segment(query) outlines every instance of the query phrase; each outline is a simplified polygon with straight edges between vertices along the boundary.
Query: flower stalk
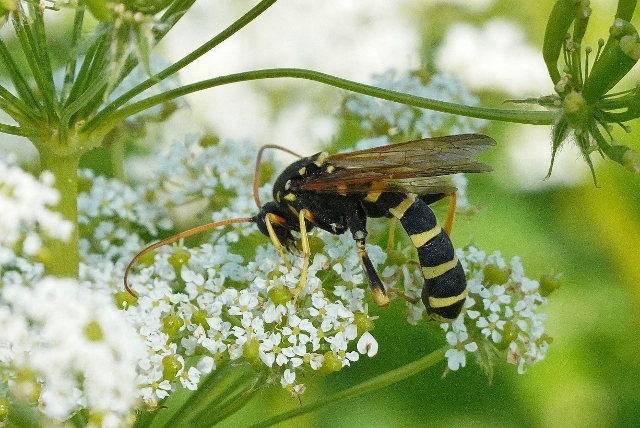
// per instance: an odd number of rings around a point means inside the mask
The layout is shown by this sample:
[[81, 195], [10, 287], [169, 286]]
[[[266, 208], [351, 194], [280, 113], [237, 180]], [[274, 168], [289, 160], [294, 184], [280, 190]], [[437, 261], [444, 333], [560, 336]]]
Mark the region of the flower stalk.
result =
[[269, 418], [250, 426], [250, 428], [263, 428], [310, 413], [321, 408], [364, 394], [384, 388], [388, 386], [406, 379], [428, 369], [443, 360], [448, 347], [443, 347], [411, 363], [406, 364], [399, 368], [392, 370], [334, 394], [328, 395], [313, 402], [308, 404], [304, 404], [290, 411]]
[[79, 153], [72, 153], [66, 156], [61, 156], [49, 151], [41, 151], [41, 164], [42, 170], [50, 171], [55, 176], [54, 188], [59, 191], [60, 199], [57, 205], [52, 208], [61, 214], [64, 219], [75, 225], [68, 241], [52, 240], [48, 243], [47, 250], [51, 255], [47, 258], [46, 269], [52, 276], [78, 278], [78, 268], [80, 260], [79, 241], [79, 236], [77, 224], [78, 214], [78, 178], [77, 171], [80, 157]]
[[411, 106], [452, 114], [475, 118], [525, 124], [548, 125], [552, 123], [556, 115], [552, 112], [542, 111], [532, 111], [513, 109], [502, 109], [463, 105], [415, 96], [409, 94], [386, 90], [381, 88], [352, 81], [312, 70], [291, 68], [278, 68], [243, 72], [214, 78], [176, 88], [125, 106], [114, 112], [100, 112], [86, 124], [85, 131], [90, 131], [107, 129], [125, 118], [146, 110], [152, 107], [188, 94], [228, 84], [249, 81], [280, 78], [294, 78], [314, 81], [352, 92], [370, 96]]

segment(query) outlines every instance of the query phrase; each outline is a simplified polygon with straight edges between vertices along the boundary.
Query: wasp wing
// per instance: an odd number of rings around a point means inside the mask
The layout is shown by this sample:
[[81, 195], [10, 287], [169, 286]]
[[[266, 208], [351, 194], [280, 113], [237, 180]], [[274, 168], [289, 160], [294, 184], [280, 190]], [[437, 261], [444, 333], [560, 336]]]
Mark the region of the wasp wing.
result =
[[490, 171], [491, 167], [472, 159], [479, 153], [496, 144], [494, 140], [487, 136], [479, 134], [464, 134], [458, 135], [429, 138], [353, 152], [339, 154], [328, 156], [325, 162], [335, 168], [332, 172], [310, 177], [300, 186], [300, 190], [327, 192], [345, 191], [352, 194], [361, 194], [376, 190], [383, 191], [396, 191], [425, 194], [449, 193], [455, 191], [455, 187], [443, 176], [458, 173], [470, 173]]

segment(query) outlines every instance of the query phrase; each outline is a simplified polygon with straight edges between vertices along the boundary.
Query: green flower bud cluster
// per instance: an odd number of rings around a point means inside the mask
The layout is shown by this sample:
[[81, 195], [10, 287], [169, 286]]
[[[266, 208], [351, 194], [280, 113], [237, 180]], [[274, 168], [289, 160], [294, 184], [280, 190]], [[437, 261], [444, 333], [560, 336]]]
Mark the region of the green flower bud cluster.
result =
[[[640, 157], [636, 151], [615, 141], [611, 133], [611, 124], [619, 124], [627, 133], [631, 129], [622, 123], [640, 117], [640, 91], [638, 87], [614, 94], [608, 94], [631, 70], [640, 58], [640, 38], [634, 25], [629, 22], [636, 6], [636, 2], [621, 0], [606, 42], [601, 39], [594, 63], [589, 70], [589, 60], [590, 46], [584, 49], [586, 57], [582, 59], [582, 41], [591, 13], [589, 0], [558, 0], [554, 5], [547, 24], [543, 46], [543, 57], [560, 102], [561, 111], [554, 125], [550, 174], [557, 151], [571, 134], [591, 170], [595, 182], [595, 173], [590, 154], [595, 151], [633, 172], [640, 172]], [[562, 52], [566, 67], [560, 69], [557, 62]], [[568, 32], [573, 25], [573, 33]]]

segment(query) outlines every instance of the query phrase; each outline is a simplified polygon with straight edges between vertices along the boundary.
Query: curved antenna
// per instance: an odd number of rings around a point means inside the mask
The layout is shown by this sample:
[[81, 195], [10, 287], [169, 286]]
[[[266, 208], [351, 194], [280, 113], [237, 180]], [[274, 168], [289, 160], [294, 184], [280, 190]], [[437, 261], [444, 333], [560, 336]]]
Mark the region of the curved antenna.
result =
[[139, 295], [129, 287], [128, 278], [129, 273], [134, 264], [144, 255], [158, 248], [167, 244], [172, 243], [186, 237], [207, 231], [218, 227], [236, 223], [252, 222], [254, 218], [245, 218], [239, 218], [229, 219], [198, 226], [174, 235], [148, 246], [135, 255], [126, 268], [123, 281], [126, 291], [136, 299]]
[[256, 164], [254, 174], [253, 191], [254, 199], [259, 210], [262, 206], [259, 197], [258, 191], [259, 187], [260, 171], [261, 160], [264, 150], [269, 149], [277, 149], [283, 151], [299, 158], [303, 157], [294, 152], [288, 149], [281, 146], [268, 144], [262, 146], [259, 151], [256, 160]]

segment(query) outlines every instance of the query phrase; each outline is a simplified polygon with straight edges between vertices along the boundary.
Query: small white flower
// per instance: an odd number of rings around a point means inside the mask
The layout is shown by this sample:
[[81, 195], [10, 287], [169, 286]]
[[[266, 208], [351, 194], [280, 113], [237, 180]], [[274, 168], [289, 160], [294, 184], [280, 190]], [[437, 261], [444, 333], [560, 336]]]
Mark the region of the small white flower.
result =
[[311, 354], [310, 355], [310, 359], [309, 363], [311, 368], [314, 370], [318, 370], [322, 367], [324, 360], [324, 356], [320, 354], [313, 353]]
[[[63, 219], [61, 215], [50, 208], [59, 202], [59, 192], [52, 188], [53, 176], [49, 173], [43, 173], [39, 181], [16, 166], [7, 164], [4, 160], [0, 160], [0, 213], [0, 248], [5, 247], [9, 248], [21, 238], [24, 231], [39, 229], [49, 237], [65, 241], [69, 238], [73, 227], [72, 223]], [[25, 243], [27, 255], [37, 250], [37, 243], [31, 238], [31, 243]], [[0, 261], [5, 264], [8, 259]]]
[[494, 285], [489, 289], [485, 289], [479, 293], [483, 299], [484, 309], [489, 310], [493, 312], [500, 312], [501, 308], [501, 305], [508, 305], [511, 301], [511, 296], [505, 294], [505, 287], [502, 285]]
[[450, 370], [455, 371], [462, 367], [466, 367], [466, 352], [475, 352], [478, 348], [477, 343], [473, 342], [467, 342], [468, 334], [465, 332], [456, 333], [451, 331], [446, 334], [446, 339], [451, 347], [445, 352], [445, 356], [447, 359], [447, 365]]
[[364, 355], [365, 353], [368, 357], [372, 357], [376, 355], [378, 351], [378, 344], [374, 337], [368, 332], [365, 332], [360, 338], [357, 343], [357, 348], [360, 353]]
[[490, 336], [494, 343], [498, 343], [501, 341], [502, 337], [501, 333], [498, 331], [503, 329], [506, 321], [500, 320], [498, 314], [494, 313], [490, 313], [487, 317], [480, 317], [476, 322], [476, 326], [481, 329], [481, 333], [487, 338]]
[[282, 378], [281, 379], [281, 384], [284, 388], [285, 387], [289, 385], [293, 385], [295, 381], [296, 377], [296, 376], [295, 372], [289, 369], [286, 369], [283, 374]]
[[216, 368], [215, 359], [209, 356], [205, 355], [199, 360], [197, 365], [196, 366], [196, 367], [200, 373], [204, 374], [208, 374]]
[[281, 340], [281, 335], [277, 333], [271, 333], [268, 338], [261, 342], [259, 351], [260, 358], [263, 362], [263, 363], [269, 367], [272, 367], [273, 363], [276, 361], [276, 357], [280, 355], [281, 351], [279, 347]]

